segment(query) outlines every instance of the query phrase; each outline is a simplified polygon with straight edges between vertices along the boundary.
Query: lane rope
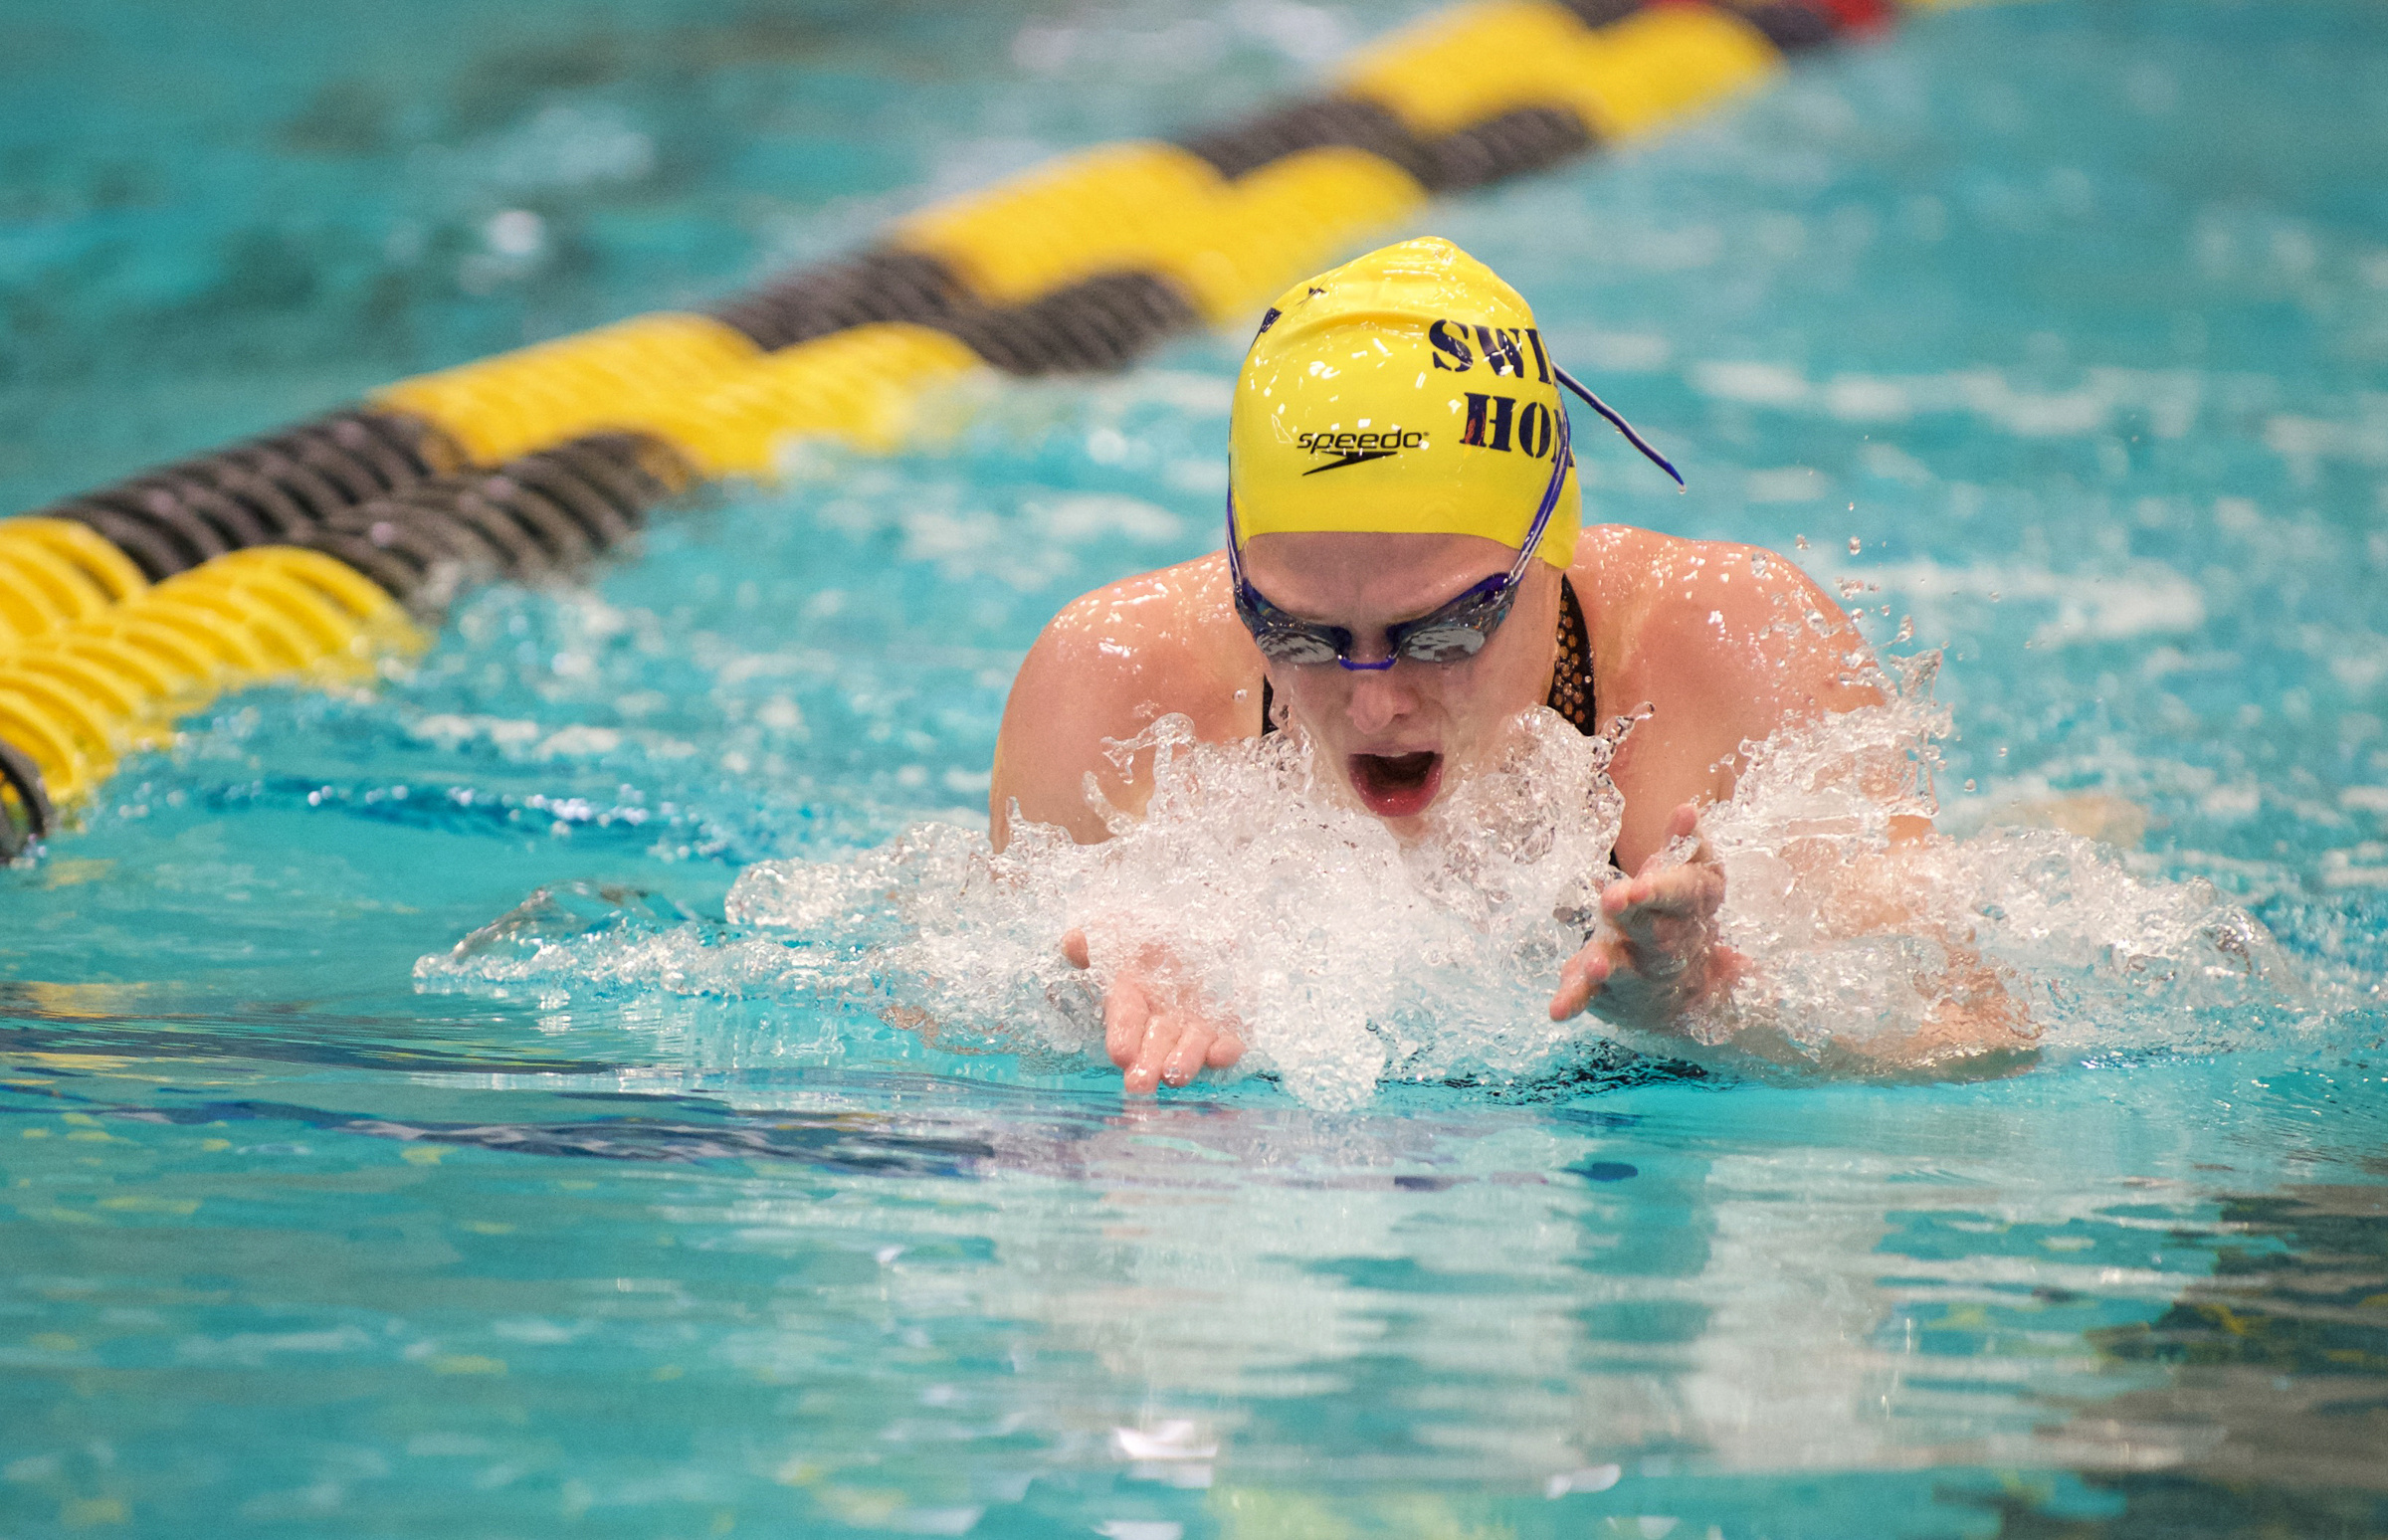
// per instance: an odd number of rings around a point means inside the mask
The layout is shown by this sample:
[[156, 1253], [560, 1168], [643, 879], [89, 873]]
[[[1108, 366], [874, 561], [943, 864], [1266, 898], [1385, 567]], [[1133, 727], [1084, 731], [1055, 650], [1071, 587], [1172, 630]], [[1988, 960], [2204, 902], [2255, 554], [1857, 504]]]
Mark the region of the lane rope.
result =
[[397, 382], [360, 403], [0, 521], [0, 862], [45, 836], [132, 750], [166, 740], [174, 718], [230, 690], [273, 679], [358, 680], [426, 640], [422, 628], [468, 583], [573, 577], [632, 538], [656, 509], [706, 481], [770, 477], [793, 442], [818, 438], [881, 454], [904, 443], [923, 398], [977, 370], [1020, 376], [1118, 370], [1188, 329], [1242, 323], [1285, 285], [1382, 235], [1438, 195], [1497, 183], [1656, 132], [1764, 82], [1792, 56], [1890, 27], [1897, 9], [1927, 9], [1948, 0], [1471, 0], [1377, 40], [1340, 64], [1317, 95], [1178, 138], [1096, 146], [902, 218], [867, 251], [772, 280], [705, 312], [656, 312]]

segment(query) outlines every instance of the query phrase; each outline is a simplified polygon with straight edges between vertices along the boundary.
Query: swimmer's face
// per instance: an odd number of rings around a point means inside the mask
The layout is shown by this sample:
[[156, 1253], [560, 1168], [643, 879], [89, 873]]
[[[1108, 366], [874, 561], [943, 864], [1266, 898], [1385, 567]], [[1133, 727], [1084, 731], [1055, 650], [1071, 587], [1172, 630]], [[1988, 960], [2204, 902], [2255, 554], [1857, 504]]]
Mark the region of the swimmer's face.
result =
[[[1554, 658], [1559, 576], [1546, 562], [1531, 562], [1506, 620], [1475, 657], [1451, 664], [1426, 664], [1403, 658], [1382, 672], [1356, 672], [1338, 666], [1268, 663], [1271, 686], [1311, 740], [1323, 763], [1337, 764], [1355, 800], [1402, 833], [1411, 833], [1454, 773], [1463, 774], [1492, 757], [1510, 718], [1545, 699]], [[1516, 549], [1477, 535], [1332, 532], [1278, 533], [1255, 536], [1241, 555], [1248, 580], [1275, 605], [1302, 620], [1344, 628], [1353, 636], [1352, 657], [1365, 662], [1387, 657], [1386, 628], [1431, 613], [1485, 579], [1506, 573], [1516, 559]]]

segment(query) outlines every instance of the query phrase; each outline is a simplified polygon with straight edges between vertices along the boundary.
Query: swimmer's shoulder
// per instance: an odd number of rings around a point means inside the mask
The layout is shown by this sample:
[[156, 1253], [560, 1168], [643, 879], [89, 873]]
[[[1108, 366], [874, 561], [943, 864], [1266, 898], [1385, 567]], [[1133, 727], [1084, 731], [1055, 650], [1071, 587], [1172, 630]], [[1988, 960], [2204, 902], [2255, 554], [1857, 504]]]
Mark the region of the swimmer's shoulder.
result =
[[1595, 651], [1620, 661], [1655, 648], [1678, 654], [1687, 647], [1704, 651], [1722, 642], [1764, 639], [1787, 643], [1794, 628], [1843, 650], [1856, 641], [1845, 614], [1791, 557], [1764, 547], [1728, 541], [1690, 539], [1623, 524], [1590, 525], [1580, 533], [1570, 576], [1594, 633]]
[[1875, 703], [1881, 696], [1868, 681], [1871, 652], [1843, 609], [1794, 561], [1780, 552], [1738, 542], [1688, 539], [1620, 524], [1584, 529], [1571, 573], [1586, 609], [1603, 713], [1627, 712], [1648, 701], [1675, 718], [1668, 728], [1642, 734], [1655, 740], [1687, 731], [1734, 746], [1742, 738], [1763, 739], [1786, 720]]
[[1224, 554], [1212, 554], [1119, 580], [1086, 594], [1062, 610], [1042, 633], [1029, 661], [1066, 670], [1078, 687], [1127, 704], [1144, 722], [1169, 711], [1188, 714], [1203, 737], [1240, 735], [1212, 733], [1209, 718], [1233, 704], [1237, 693], [1258, 681], [1262, 661], [1233, 611]]
[[[1163, 714], [1185, 714], [1203, 741], [1249, 736], [1258, 729], [1261, 660], [1233, 613], [1223, 554], [1214, 554], [1095, 588], [1064, 608], [1045, 628], [1022, 665], [1007, 701], [997, 747], [991, 810], [1000, 832], [1011, 799], [1034, 821], [1063, 824], [1083, 841], [1103, 838], [1103, 825], [1084, 801], [1085, 775], [1113, 776], [1106, 743], [1135, 736]], [[1112, 799], [1123, 806], [1139, 806], [1146, 787], [1139, 782]]]

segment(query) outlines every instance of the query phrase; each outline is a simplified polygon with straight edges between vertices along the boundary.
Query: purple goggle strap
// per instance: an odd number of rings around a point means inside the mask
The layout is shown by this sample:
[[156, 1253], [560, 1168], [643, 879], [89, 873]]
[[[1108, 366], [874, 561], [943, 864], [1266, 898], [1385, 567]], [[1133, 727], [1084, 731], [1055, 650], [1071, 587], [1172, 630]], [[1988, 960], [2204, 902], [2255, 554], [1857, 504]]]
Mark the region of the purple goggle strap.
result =
[[1608, 422], [1642, 455], [1669, 475], [1682, 489], [1688, 489], [1683, 476], [1674, 465], [1643, 438], [1627, 420], [1566, 371], [1554, 364], [1553, 372], [1558, 381], [1589, 405]]

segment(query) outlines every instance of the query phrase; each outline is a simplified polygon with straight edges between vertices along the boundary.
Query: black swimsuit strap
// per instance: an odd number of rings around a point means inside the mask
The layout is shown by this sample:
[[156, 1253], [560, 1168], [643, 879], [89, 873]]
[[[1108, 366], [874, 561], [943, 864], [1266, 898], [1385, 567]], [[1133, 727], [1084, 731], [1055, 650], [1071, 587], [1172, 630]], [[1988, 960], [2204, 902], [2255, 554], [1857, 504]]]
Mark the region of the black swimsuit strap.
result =
[[[1586, 622], [1571, 581], [1562, 576], [1561, 612], [1557, 632], [1557, 658], [1550, 689], [1545, 704], [1588, 737], [1597, 734], [1595, 677]], [[1262, 699], [1263, 735], [1276, 731], [1273, 688], [1264, 673]]]
[[1571, 582], [1562, 576], [1562, 597], [1556, 665], [1546, 704], [1586, 736], [1597, 736], [1596, 687], [1587, 624]]

